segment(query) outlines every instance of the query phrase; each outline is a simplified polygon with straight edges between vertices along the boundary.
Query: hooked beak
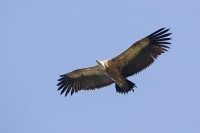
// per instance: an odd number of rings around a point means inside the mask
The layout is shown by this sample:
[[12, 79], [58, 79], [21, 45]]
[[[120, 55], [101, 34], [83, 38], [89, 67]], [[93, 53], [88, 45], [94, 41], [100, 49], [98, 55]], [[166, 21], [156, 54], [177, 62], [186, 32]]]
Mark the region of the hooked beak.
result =
[[98, 64], [99, 65], [101, 66], [101, 64], [102, 66], [101, 61], [97, 60], [96, 61]]
[[95, 61], [99, 64], [100, 64], [100, 61], [98, 60]]

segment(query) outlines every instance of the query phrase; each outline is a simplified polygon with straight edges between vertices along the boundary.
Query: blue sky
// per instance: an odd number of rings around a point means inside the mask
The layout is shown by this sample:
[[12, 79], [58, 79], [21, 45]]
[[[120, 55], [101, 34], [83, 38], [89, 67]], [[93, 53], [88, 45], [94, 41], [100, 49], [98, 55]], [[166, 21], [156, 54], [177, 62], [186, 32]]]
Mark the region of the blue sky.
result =
[[[1, 66], [0, 103], [1, 107], [0, 116], [0, 132], [5, 133], [53, 133], [57, 132], [62, 133], [112, 133], [110, 132], [120, 133], [124, 132], [129, 133], [133, 132], [140, 133], [161, 133], [177, 132], [186, 133], [190, 132], [195, 133], [200, 132], [200, 105], [199, 70], [200, 66], [199, 55], [200, 43], [199, 45], [200, 17], [199, 0], [181, 1], [170, 0], [166, 1], [154, 0], [148, 1], [142, 0], [138, 1], [126, 0], [103, 0], [99, 1], [85, 0], [66, 0], [0, 0], [0, 14], [1, 18], [0, 25], [0, 42], [1, 46], [0, 53]], [[170, 32], [172, 32], [171, 49], [166, 53], [160, 56], [152, 66], [139, 74], [128, 78], [137, 85], [134, 93], [131, 92], [127, 95], [122, 95], [115, 92], [114, 85], [101, 89], [93, 91], [81, 91], [71, 96], [65, 97], [57, 92], [57, 80], [60, 74], [66, 73], [75, 69], [89, 66], [96, 65], [95, 59], [103, 60], [111, 58], [119, 54], [125, 50], [134, 42], [162, 27], [171, 28]]]

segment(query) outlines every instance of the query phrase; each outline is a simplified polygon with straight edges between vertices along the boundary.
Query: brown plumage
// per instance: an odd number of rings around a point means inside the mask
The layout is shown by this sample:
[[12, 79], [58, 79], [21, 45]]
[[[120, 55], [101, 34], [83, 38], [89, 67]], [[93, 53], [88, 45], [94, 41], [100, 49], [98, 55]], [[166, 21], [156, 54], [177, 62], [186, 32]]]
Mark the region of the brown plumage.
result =
[[59, 86], [58, 90], [61, 90], [61, 94], [65, 92], [65, 97], [71, 90], [71, 96], [74, 92], [78, 92], [80, 90], [93, 90], [97, 88], [101, 88], [109, 85], [115, 82], [116, 91], [120, 93], [127, 93], [132, 90], [134, 91], [133, 88], [136, 87], [135, 84], [128, 80], [126, 78], [139, 72], [143, 70], [152, 64], [157, 57], [166, 51], [170, 47], [166, 46], [171, 43], [166, 41], [172, 39], [167, 37], [172, 33], [167, 33], [169, 29], [162, 28], [135, 43], [125, 51], [119, 55], [114, 58], [109, 60], [101, 61], [96, 60], [98, 65], [91, 67], [79, 69], [73, 71], [63, 75], [62, 74], [60, 79], [58, 79], [59, 83], [56, 85]]

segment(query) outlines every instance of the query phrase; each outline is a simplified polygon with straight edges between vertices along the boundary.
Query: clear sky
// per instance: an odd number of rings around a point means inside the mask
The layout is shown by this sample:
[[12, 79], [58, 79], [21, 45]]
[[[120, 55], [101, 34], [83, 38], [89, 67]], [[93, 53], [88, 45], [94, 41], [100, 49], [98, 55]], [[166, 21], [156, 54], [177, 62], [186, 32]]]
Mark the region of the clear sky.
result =
[[[189, 133], [200, 133], [200, 89], [199, 85], [200, 81], [200, 64], [199, 53], [200, 45], [199, 41], [200, 21], [200, 2], [197, 0], [183, 1], [167, 0], [166, 1], [154, 0], [149, 1], [145, 0], [133, 1], [135, 0], [100, 0], [98, 1], [90, 0], [0, 0], [0, 7], [0, 77], [1, 81], [0, 88], [0, 133], [123, 133]], [[95, 59], [103, 60], [111, 58], [119, 54], [125, 50], [134, 42], [162, 27], [171, 28], [170, 32], [172, 32], [171, 49], [166, 53], [160, 56], [153, 65], [138, 75], [128, 78], [137, 85], [134, 93], [131, 92], [127, 95], [122, 95], [115, 92], [114, 85], [101, 89], [93, 91], [80, 91], [72, 96], [65, 97], [58, 92], [56, 84], [60, 74], [66, 73], [78, 68], [86, 67], [96, 65]]]

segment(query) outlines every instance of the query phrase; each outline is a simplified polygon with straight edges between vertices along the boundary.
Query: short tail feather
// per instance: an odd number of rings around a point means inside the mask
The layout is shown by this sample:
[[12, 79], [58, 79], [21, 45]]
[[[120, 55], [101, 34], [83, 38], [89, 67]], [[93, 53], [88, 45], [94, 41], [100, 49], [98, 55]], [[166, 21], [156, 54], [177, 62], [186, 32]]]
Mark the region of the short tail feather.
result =
[[132, 88], [136, 87], [137, 88], [135, 84], [132, 82], [128, 80], [127, 79], [128, 85], [128, 90], [120, 87], [119, 85], [115, 84], [116, 92], [118, 92], [124, 94], [125, 94], [132, 90], [134, 93], [134, 89]]

